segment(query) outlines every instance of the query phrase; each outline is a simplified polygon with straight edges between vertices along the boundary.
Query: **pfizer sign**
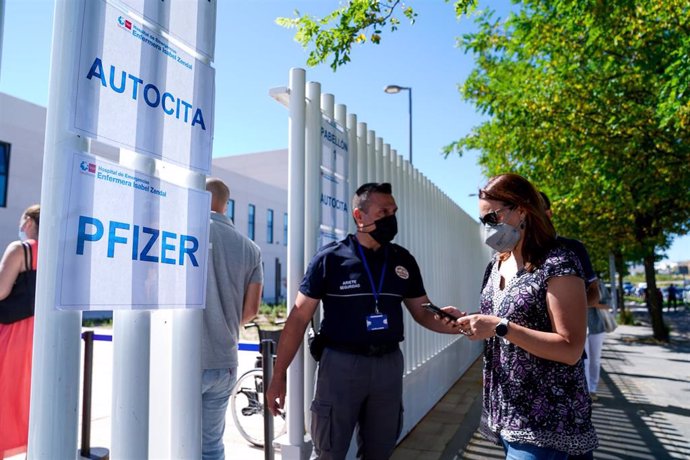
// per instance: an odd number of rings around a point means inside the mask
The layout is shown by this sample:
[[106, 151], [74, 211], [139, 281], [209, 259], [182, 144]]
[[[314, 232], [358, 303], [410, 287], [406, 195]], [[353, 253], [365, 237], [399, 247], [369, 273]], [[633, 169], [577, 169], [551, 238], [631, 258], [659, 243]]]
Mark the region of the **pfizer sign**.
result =
[[62, 211], [57, 296], [57, 308], [68, 310], [98, 310], [188, 308], [204, 308], [205, 299], [210, 203], [210, 194], [205, 191], [184, 188], [129, 169], [95, 156], [73, 152], [71, 163], [66, 166], [65, 177], [69, 184], [67, 197]]

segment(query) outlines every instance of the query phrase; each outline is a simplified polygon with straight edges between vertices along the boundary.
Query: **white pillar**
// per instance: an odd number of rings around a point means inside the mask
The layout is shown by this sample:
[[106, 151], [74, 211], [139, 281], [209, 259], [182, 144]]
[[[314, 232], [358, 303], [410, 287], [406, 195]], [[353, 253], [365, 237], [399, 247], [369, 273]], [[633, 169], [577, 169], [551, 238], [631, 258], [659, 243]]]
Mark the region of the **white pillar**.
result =
[[377, 182], [376, 157], [376, 151], [375, 146], [376, 138], [376, 134], [375, 130], [369, 130], [367, 137], [367, 148], [368, 152], [367, 161], [367, 178], [366, 182]]
[[37, 277], [28, 452], [28, 459], [63, 458], [76, 458], [77, 447], [80, 353], [81, 311], [58, 311], [54, 309], [59, 257], [59, 238], [62, 221], [60, 217], [62, 207], [68, 196], [68, 183], [61, 174], [65, 164], [71, 161], [72, 150], [86, 151], [88, 147], [85, 139], [70, 132], [68, 115], [71, 105], [74, 71], [78, 57], [80, 34], [78, 19], [83, 8], [83, 1], [55, 2], [48, 106], [42, 176], [40, 240], [38, 258], [41, 264]]
[[[289, 158], [288, 171], [288, 219], [287, 294], [288, 301], [294, 302], [304, 270], [304, 219], [305, 141], [305, 70], [293, 67], [290, 71], [288, 90], [289, 94], [288, 153]], [[304, 399], [303, 389], [304, 383], [304, 358], [300, 349], [288, 370], [287, 383], [288, 387], [287, 402], [288, 430], [288, 439], [281, 447], [281, 457], [286, 460], [300, 460], [308, 457], [311, 447], [305, 443], [304, 436]], [[289, 302], [289, 309], [293, 308], [294, 304]]]
[[616, 276], [615, 257], [613, 253], [609, 253], [609, 258], [610, 282], [611, 287], [610, 292], [610, 298], [611, 306], [614, 315], [617, 315], [618, 307], [618, 300], [617, 289]]
[[[202, 441], [201, 412], [201, 384], [202, 380], [201, 357], [201, 340], [203, 317], [203, 311], [196, 309], [191, 310], [174, 310], [173, 315], [172, 343], [171, 422], [171, 454], [168, 458], [181, 460], [200, 457]], [[154, 458], [156, 452], [152, 452], [149, 458]], [[159, 423], [156, 419], [151, 423]]]
[[[202, 414], [202, 398], [201, 393], [202, 377], [201, 360], [203, 317], [203, 311], [199, 309], [177, 309], [172, 312], [171, 382], [170, 425], [171, 438], [170, 443], [171, 455], [167, 458], [183, 460], [193, 458], [199, 458], [201, 454], [202, 436], [201, 418]], [[206, 175], [189, 171], [185, 175], [183, 183], [186, 187], [199, 190], [205, 190]], [[150, 451], [150, 458], [155, 458], [156, 453]], [[159, 423], [154, 417], [150, 425]]]
[[[148, 454], [149, 438], [149, 391], [150, 335], [151, 315], [150, 311], [123, 311], [113, 311], [113, 370], [111, 424], [111, 457], [115, 460], [132, 458], [145, 452]], [[152, 175], [155, 170], [155, 160], [126, 150], [120, 150], [120, 165]]]
[[[348, 178], [349, 182], [348, 193], [348, 208], [351, 204], [351, 199], [358, 186], [359, 181], [358, 174], [358, 160], [359, 156], [358, 149], [358, 139], [357, 132], [358, 126], [356, 114], [348, 114], [347, 128], [348, 130]], [[356, 230], [354, 220], [349, 217], [349, 232], [353, 234]], [[352, 211], [350, 208], [350, 215]]]
[[[303, 205], [304, 213], [304, 245], [302, 274], [306, 271], [307, 266], [317, 249], [319, 237], [320, 211], [320, 194], [321, 190], [320, 175], [320, 166], [322, 159], [322, 151], [321, 130], [322, 116], [321, 105], [328, 105], [328, 98], [321, 94], [321, 85], [317, 82], [308, 82], [306, 86], [306, 99], [305, 130], [306, 134], [304, 162], [305, 166], [304, 199]], [[310, 426], [310, 404], [313, 397], [313, 384], [316, 365], [311, 357], [307, 346], [304, 346], [302, 356], [304, 363], [304, 382], [303, 425]], [[320, 306], [315, 313], [314, 321], [316, 326], [320, 325], [321, 313]], [[333, 97], [330, 97], [331, 113]]]
[[382, 153], [382, 169], [381, 180], [384, 182], [391, 182], [391, 147], [389, 143], [384, 143]]
[[383, 159], [383, 137], [376, 137], [375, 148], [375, 157], [376, 171], [376, 175], [374, 179], [375, 182], [384, 182]]
[[356, 191], [358, 187], [368, 181], [368, 153], [367, 142], [368, 130], [367, 123], [363, 122], [359, 122], [357, 125], [357, 182], [354, 186], [354, 191]]
[[148, 454], [149, 390], [150, 327], [151, 321], [150, 311], [113, 311], [113, 371], [111, 429], [111, 459], [116, 460], [124, 460]]

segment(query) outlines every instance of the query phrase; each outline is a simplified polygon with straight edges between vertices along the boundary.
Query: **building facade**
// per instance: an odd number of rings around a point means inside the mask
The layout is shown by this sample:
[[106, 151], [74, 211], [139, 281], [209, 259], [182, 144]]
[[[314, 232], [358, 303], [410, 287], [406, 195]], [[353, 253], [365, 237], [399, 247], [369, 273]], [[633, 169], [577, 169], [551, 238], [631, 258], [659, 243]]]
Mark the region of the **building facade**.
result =
[[[231, 192], [228, 213], [239, 231], [257, 243], [261, 249], [264, 262], [264, 302], [272, 304], [284, 301], [286, 294], [287, 222], [287, 149], [213, 159], [212, 175], [221, 178], [228, 186]], [[28, 102], [0, 92], [0, 249], [18, 238], [18, 224], [22, 212], [29, 206], [40, 202], [46, 119], [46, 108]], [[92, 142], [92, 152], [117, 162], [118, 149]]]

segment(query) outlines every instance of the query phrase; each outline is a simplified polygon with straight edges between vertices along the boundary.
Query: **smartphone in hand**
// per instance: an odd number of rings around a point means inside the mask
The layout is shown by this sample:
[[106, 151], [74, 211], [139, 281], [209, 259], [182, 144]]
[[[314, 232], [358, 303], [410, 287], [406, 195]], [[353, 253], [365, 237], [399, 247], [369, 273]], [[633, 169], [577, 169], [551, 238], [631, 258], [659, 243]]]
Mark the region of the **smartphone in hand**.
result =
[[459, 318], [443, 310], [431, 303], [424, 303], [423, 302], [422, 307], [429, 311], [430, 311], [435, 314], [442, 318], [446, 318], [452, 321], [454, 321]]

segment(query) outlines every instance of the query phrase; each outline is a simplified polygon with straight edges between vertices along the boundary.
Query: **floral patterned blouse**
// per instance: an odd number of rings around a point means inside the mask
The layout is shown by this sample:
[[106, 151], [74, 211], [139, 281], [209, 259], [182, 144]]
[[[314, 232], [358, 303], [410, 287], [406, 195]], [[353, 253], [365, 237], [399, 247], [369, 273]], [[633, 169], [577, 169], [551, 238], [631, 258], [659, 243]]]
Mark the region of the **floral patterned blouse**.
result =
[[[509, 442], [530, 444], [578, 455], [594, 450], [598, 445], [597, 435], [591, 420], [591, 401], [585, 381], [583, 362], [571, 365], [536, 357], [503, 338], [495, 337], [487, 339], [484, 354], [484, 371], [483, 413], [480, 429], [486, 438], [500, 444], [500, 436]], [[582, 270], [576, 256], [570, 250], [558, 247], [551, 250], [542, 265], [531, 273], [523, 271], [510, 280], [501, 291], [497, 259], [493, 260], [488, 280], [481, 294], [481, 313], [509, 319], [511, 323], [518, 324], [538, 331], [551, 331], [551, 323], [547, 313], [546, 294], [548, 280], [553, 277], [572, 275], [582, 277]]]

